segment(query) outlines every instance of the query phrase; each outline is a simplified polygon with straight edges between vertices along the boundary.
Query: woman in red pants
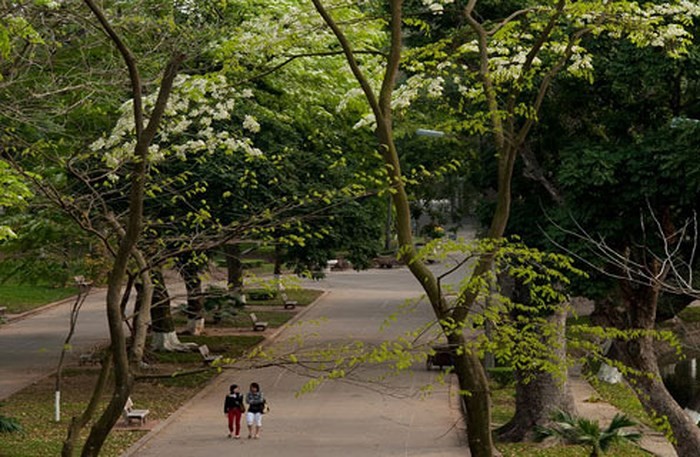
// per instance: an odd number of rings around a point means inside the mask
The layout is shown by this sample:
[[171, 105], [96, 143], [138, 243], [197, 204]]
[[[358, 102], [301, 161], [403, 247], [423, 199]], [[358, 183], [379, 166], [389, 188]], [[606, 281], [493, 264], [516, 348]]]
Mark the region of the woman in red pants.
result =
[[224, 406], [224, 412], [228, 417], [228, 426], [229, 432], [228, 437], [231, 438], [235, 430], [235, 438], [240, 439], [240, 423], [242, 414], [245, 410], [243, 400], [244, 396], [240, 393], [237, 384], [230, 385], [230, 393], [226, 396]]

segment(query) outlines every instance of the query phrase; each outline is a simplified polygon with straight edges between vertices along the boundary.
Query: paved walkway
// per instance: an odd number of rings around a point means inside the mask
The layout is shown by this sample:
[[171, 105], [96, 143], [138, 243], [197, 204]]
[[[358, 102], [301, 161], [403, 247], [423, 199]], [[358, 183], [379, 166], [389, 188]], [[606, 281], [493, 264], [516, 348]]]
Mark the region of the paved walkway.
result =
[[[278, 367], [226, 372], [179, 412], [129, 451], [128, 456], [155, 457], [187, 454], [193, 457], [240, 453], [250, 456], [282, 455], [289, 457], [342, 455], [351, 457], [395, 456], [462, 457], [469, 454], [462, 439], [460, 416], [451, 383], [434, 384], [440, 374], [436, 371], [428, 372], [421, 363], [397, 376], [379, 380], [386, 372], [386, 367], [361, 368], [353, 376], [374, 381], [362, 383], [339, 381], [327, 382], [312, 392], [296, 396], [309, 377]], [[377, 343], [424, 323], [431, 319], [431, 310], [424, 303], [406, 312], [406, 298], [420, 293], [406, 269], [395, 270], [375, 270], [363, 273], [348, 272], [334, 273], [321, 285], [331, 290], [303, 315], [302, 324], [290, 326], [267, 348], [268, 352], [284, 352], [293, 344], [308, 349], [352, 340]], [[259, 382], [271, 405], [271, 413], [265, 416], [261, 440], [237, 439], [228, 439], [222, 404], [229, 383], [246, 386], [253, 381]], [[397, 320], [383, 330], [379, 330], [386, 317], [397, 312]], [[426, 399], [419, 395], [422, 388], [433, 384], [433, 390]]]
[[[279, 368], [250, 371], [227, 372], [157, 428], [127, 454], [141, 457], [183, 455], [184, 450], [192, 457], [242, 451], [247, 455], [324, 456], [335, 454], [346, 456], [380, 456], [407, 455], [445, 457], [469, 455], [461, 439], [459, 414], [451, 384], [437, 385], [429, 398], [423, 399], [410, 395], [433, 381], [437, 374], [417, 366], [397, 378], [390, 378], [391, 391], [402, 395], [392, 395], [378, 383], [364, 386], [339, 382], [327, 383], [312, 393], [296, 397], [296, 393], [308, 378]], [[333, 273], [326, 281], [310, 284], [332, 290], [304, 314], [304, 320], [321, 323], [313, 326], [293, 327], [283, 332], [272, 347], [280, 350], [303, 328], [315, 334], [314, 344], [323, 344], [351, 339], [376, 342], [430, 319], [432, 315], [427, 305], [417, 305], [412, 313], [406, 313], [406, 298], [420, 294], [415, 282], [406, 269]], [[0, 400], [54, 371], [67, 329], [71, 300], [25, 318], [0, 326]], [[227, 440], [221, 403], [228, 384], [235, 382], [244, 386], [252, 381], [260, 382], [271, 401], [272, 413], [266, 417], [262, 440]], [[81, 313], [77, 332], [73, 340], [72, 358], [106, 340], [107, 330], [104, 313], [104, 290], [96, 290], [88, 297]], [[598, 396], [586, 381], [574, 374], [570, 380], [579, 414], [607, 424], [618, 410], [606, 403], [587, 401]], [[643, 447], [657, 455], [671, 457], [677, 455], [669, 443], [658, 433], [646, 429]], [[401, 318], [387, 330], [378, 331], [385, 317], [394, 312]], [[380, 369], [364, 371], [367, 377], [381, 375]]]

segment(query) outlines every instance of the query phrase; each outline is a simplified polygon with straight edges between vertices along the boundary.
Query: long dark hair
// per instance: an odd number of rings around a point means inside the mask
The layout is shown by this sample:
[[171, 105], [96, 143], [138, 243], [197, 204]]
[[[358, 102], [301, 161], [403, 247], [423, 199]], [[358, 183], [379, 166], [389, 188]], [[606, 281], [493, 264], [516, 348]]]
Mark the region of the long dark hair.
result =
[[260, 392], [260, 387], [258, 383], [256, 382], [252, 382], [250, 385], [250, 390], [255, 389], [256, 392]]

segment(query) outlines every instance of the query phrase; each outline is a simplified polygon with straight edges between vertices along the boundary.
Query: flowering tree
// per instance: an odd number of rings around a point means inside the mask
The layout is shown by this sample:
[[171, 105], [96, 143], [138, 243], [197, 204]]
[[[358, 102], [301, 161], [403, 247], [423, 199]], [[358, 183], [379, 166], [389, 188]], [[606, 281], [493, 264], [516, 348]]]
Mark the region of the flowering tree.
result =
[[[455, 302], [449, 303], [442, 293], [438, 282], [416, 254], [410, 230], [409, 207], [393, 133], [393, 114], [407, 105], [420, 90], [439, 95], [448, 80], [458, 91], [452, 95], [461, 102], [455, 106], [463, 118], [458, 121], [458, 126], [472, 132], [488, 133], [492, 139], [496, 157], [498, 183], [496, 205], [486, 237], [497, 240], [503, 236], [510, 215], [512, 178], [515, 162], [538, 117], [544, 99], [554, 78], [564, 71], [585, 76], [590, 61], [580, 44], [583, 35], [608, 33], [614, 36], [628, 36], [639, 45], [666, 45], [674, 52], [684, 52], [689, 35], [682, 29], [688, 16], [697, 13], [697, 6], [684, 2], [642, 7], [632, 2], [569, 2], [565, 0], [531, 5], [519, 10], [508, 11], [505, 18], [490, 18], [476, 13], [482, 2], [424, 1], [430, 10], [438, 14], [451, 4], [468, 24], [472, 34], [458, 32], [452, 40], [442, 40], [417, 51], [433, 59], [420, 62], [412, 68], [416, 74], [394, 93], [394, 88], [401, 64], [403, 5], [401, 0], [388, 1], [390, 43], [381, 88], [377, 91], [365, 75], [350, 40], [320, 0], [311, 0], [336, 37], [372, 110], [364, 123], [374, 126], [392, 186], [401, 253], [415, 277], [423, 287], [451, 345], [467, 348], [463, 335], [480, 289], [472, 286], [464, 287]], [[456, 359], [455, 368], [465, 398], [470, 449], [474, 456], [491, 456], [496, 452], [491, 440], [488, 384], [477, 355], [468, 349]], [[472, 285], [488, 279], [496, 253], [488, 250], [481, 256], [472, 274]], [[431, 65], [434, 70], [426, 77], [425, 72]]]

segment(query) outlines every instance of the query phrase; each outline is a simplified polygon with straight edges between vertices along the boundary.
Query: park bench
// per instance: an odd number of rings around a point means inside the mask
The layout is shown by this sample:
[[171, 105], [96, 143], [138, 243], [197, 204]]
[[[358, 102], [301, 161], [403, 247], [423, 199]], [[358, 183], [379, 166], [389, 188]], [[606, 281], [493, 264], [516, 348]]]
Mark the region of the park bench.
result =
[[99, 355], [94, 352], [90, 352], [86, 353], [80, 354], [79, 359], [79, 364], [80, 366], [89, 365], [95, 365], [99, 363], [100, 359]]
[[298, 301], [294, 300], [289, 300], [287, 294], [283, 292], [281, 295], [283, 302], [284, 309], [295, 309], [298, 304]]
[[142, 425], [146, 422], [146, 416], [151, 412], [147, 409], [133, 409], [133, 402], [129, 396], [123, 410], [123, 416], [127, 425], [131, 423], [132, 420], [139, 420], [139, 424]]
[[202, 345], [198, 347], [199, 351], [204, 363], [209, 364], [213, 363], [214, 362], [222, 357], [221, 355], [211, 354], [209, 349], [207, 345]]
[[259, 321], [256, 316], [255, 313], [250, 313], [249, 315], [253, 324], [253, 330], [256, 331], [262, 331], [266, 330], [268, 326], [268, 322]]
[[5, 316], [7, 309], [8, 308], [4, 306], [0, 306], [0, 318]]

